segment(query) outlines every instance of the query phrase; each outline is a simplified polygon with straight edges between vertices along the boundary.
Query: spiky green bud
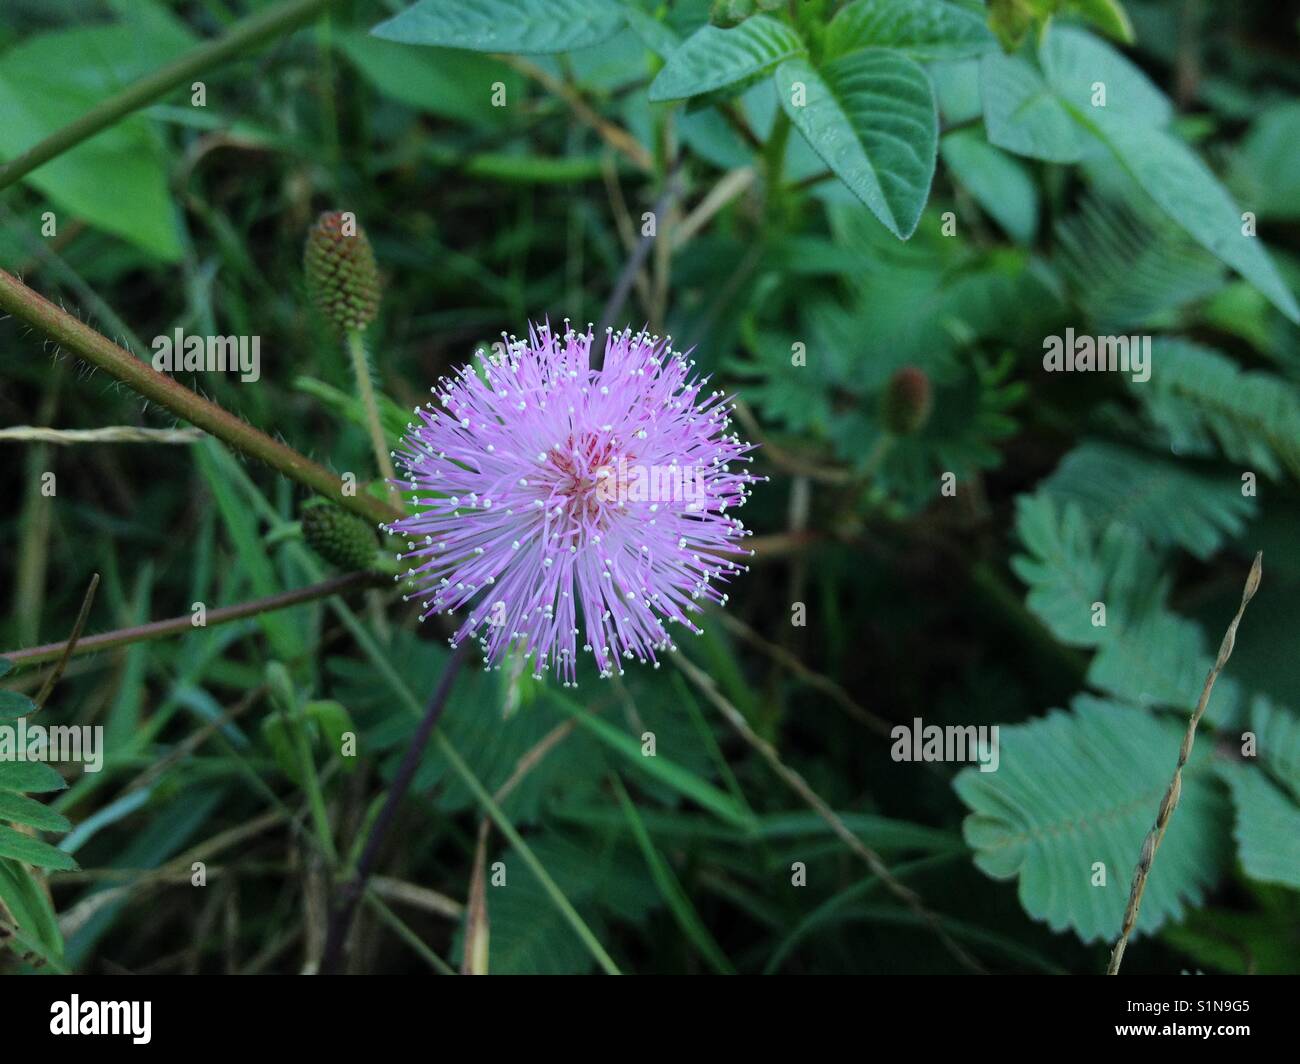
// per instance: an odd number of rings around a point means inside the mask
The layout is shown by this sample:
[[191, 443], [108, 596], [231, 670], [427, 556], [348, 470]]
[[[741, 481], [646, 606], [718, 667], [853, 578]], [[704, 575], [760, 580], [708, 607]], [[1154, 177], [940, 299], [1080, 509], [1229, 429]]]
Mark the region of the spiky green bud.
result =
[[301, 524], [304, 538], [309, 546], [320, 556], [341, 569], [351, 570], [367, 568], [374, 559], [377, 548], [376, 533], [364, 519], [324, 500], [312, 500], [301, 509]]
[[881, 419], [887, 431], [896, 436], [908, 436], [918, 431], [929, 421], [932, 405], [932, 391], [929, 377], [920, 369], [913, 366], [905, 366], [896, 371], [890, 379], [883, 393], [881, 403]]
[[310, 296], [318, 311], [341, 333], [363, 329], [377, 316], [380, 294], [380, 281], [373, 251], [364, 231], [351, 212], [323, 212], [309, 233], [304, 252], [304, 267]]

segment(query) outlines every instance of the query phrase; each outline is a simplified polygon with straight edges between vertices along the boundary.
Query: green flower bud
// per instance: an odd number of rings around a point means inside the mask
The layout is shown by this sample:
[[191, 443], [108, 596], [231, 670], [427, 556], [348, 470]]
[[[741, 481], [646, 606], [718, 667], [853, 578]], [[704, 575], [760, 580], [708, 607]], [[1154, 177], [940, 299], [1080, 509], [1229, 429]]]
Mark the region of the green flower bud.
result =
[[304, 251], [304, 265], [309, 293], [316, 308], [340, 333], [363, 329], [376, 318], [380, 295], [380, 284], [377, 266], [369, 240], [350, 212], [327, 212], [322, 214], [309, 233]]
[[367, 568], [374, 559], [377, 548], [376, 533], [364, 519], [324, 500], [314, 500], [304, 505], [301, 512], [301, 526], [306, 543], [320, 556], [341, 569], [351, 570]]

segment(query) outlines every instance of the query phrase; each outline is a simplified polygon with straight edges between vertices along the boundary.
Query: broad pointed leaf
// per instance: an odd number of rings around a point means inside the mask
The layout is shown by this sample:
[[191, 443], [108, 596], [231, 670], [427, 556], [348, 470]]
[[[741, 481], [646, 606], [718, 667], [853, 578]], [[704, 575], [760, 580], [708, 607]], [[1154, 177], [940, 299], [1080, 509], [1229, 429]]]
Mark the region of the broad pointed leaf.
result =
[[710, 92], [744, 81], [768, 71], [784, 60], [803, 54], [806, 48], [797, 33], [787, 25], [765, 16], [756, 16], [729, 30], [707, 25], [692, 35], [675, 50], [650, 87], [649, 100], [656, 101], [684, 98]]
[[1094, 115], [1093, 130], [1151, 198], [1198, 242], [1249, 281], [1294, 323], [1300, 324], [1300, 307], [1257, 236], [1246, 232], [1241, 211], [1208, 167], [1181, 141], [1164, 131], [1135, 125], [1121, 116]]
[[978, 55], [996, 47], [997, 43], [983, 19], [977, 14], [943, 0], [856, 0], [839, 11], [827, 29], [826, 46], [828, 56], [837, 56], [865, 48], [878, 47], [902, 51], [918, 59], [954, 59]]
[[792, 59], [780, 64], [775, 73], [781, 103], [800, 132], [833, 171], [895, 236], [905, 240], [915, 229], [929, 192], [935, 165], [937, 138], [937, 114], [931, 86], [923, 68], [905, 56], [880, 49], [868, 49], [844, 56], [828, 64], [820, 73], [805, 59]]
[[528, 54], [563, 52], [595, 45], [616, 34], [625, 24], [622, 7], [613, 0], [421, 0], [392, 18], [375, 26], [372, 31], [378, 37], [408, 44], [431, 45], [485, 52]]
[[1044, 39], [1039, 50], [1040, 61], [1047, 82], [1058, 97], [1069, 107], [1086, 112], [1095, 111], [1122, 117], [1131, 123], [1160, 127], [1167, 125], [1173, 114], [1172, 104], [1162, 91], [1136, 66], [1109, 44], [1081, 30], [1062, 26], [1053, 28]]
[[1072, 163], [1083, 159], [1086, 143], [1084, 135], [1066, 110], [1062, 102], [1033, 64], [1020, 56], [1009, 56], [993, 53], [981, 60], [980, 85], [986, 132], [991, 143], [1019, 155], [1060, 163]]

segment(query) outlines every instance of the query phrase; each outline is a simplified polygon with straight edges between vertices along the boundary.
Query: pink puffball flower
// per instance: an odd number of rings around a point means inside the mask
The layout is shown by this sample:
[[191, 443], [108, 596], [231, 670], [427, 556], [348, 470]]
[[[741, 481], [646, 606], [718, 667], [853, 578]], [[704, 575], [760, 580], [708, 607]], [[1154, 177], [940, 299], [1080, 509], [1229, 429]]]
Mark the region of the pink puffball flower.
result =
[[421, 620], [434, 613], [468, 611], [451, 644], [478, 633], [486, 664], [496, 667], [511, 646], [533, 661], [535, 678], [552, 667], [566, 686], [575, 684], [578, 648], [593, 655], [602, 677], [623, 672], [619, 657], [660, 664], [655, 654], [676, 649], [666, 624], [673, 621], [696, 633], [700, 599], [725, 604], [728, 597], [717, 586], [747, 567], [731, 559], [753, 553], [737, 544], [749, 533], [730, 511], [744, 504], [757, 477], [748, 472], [751, 446], [728, 432], [730, 403], [720, 390], [702, 394], [708, 380], [692, 377], [693, 364], [663, 339], [641, 332], [607, 332], [602, 368], [591, 365], [593, 335], [574, 332], [567, 324], [562, 336], [546, 325], [530, 325], [526, 341], [511, 337], [432, 389], [438, 403], [425, 403], [394, 456], [406, 476], [412, 513], [386, 530], [407, 540], [403, 577], [422, 606]]

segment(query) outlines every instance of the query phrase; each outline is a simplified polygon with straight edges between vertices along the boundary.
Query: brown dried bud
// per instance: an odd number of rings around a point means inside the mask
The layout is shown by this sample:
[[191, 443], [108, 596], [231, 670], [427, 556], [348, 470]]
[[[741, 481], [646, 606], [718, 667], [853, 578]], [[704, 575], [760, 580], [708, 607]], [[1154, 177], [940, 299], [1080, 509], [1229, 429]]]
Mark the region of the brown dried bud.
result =
[[932, 388], [928, 377], [919, 367], [905, 366], [894, 373], [883, 392], [881, 404], [881, 419], [887, 431], [896, 436], [907, 436], [919, 431], [928, 421], [932, 406]]

